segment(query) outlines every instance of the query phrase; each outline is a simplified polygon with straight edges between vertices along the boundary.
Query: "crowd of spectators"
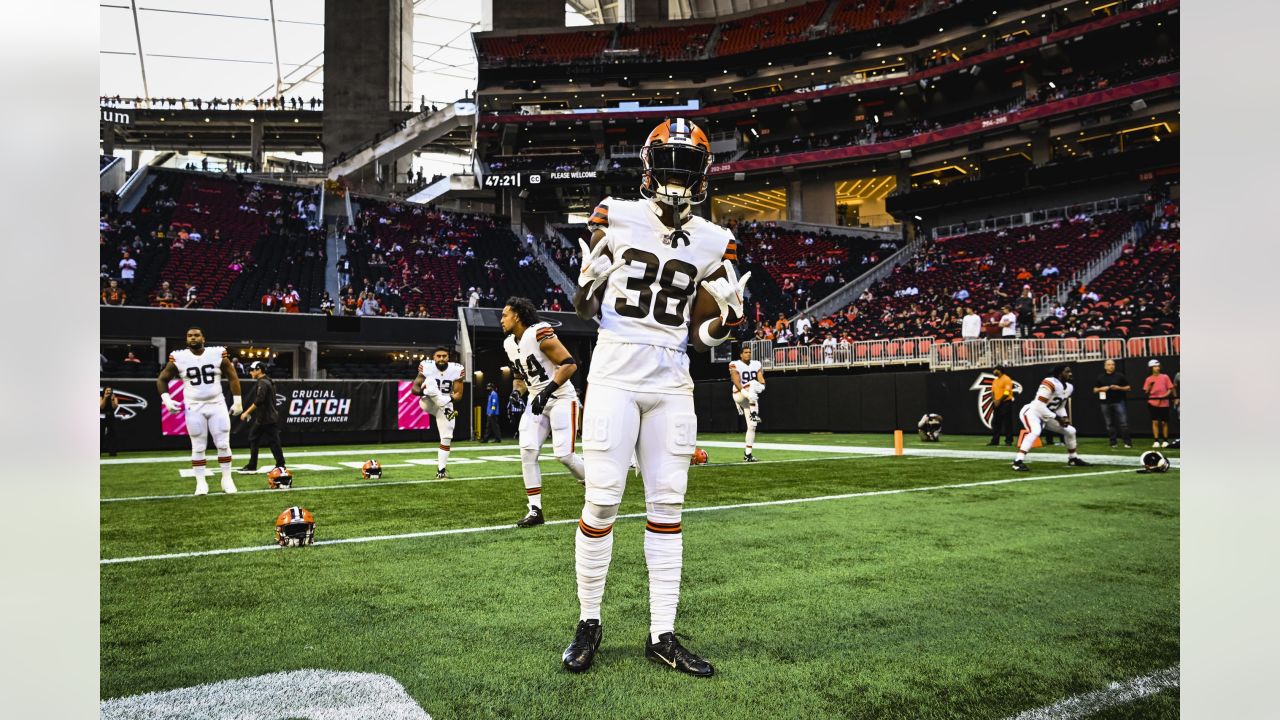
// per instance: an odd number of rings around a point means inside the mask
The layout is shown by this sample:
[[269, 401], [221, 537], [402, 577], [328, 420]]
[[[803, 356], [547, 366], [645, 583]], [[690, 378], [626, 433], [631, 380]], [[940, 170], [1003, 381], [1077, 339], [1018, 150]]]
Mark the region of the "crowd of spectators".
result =
[[209, 99], [178, 97], [148, 98], [113, 96], [100, 96], [100, 105], [107, 107], [124, 107], [157, 109], [232, 110], [319, 110], [323, 108], [323, 98], [276, 97], [272, 98], [215, 98]]

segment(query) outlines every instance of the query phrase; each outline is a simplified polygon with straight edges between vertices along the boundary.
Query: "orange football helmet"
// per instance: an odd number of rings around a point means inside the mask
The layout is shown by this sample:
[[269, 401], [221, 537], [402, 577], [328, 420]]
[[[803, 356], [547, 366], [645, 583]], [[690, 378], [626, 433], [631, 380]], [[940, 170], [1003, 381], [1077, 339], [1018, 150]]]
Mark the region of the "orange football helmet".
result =
[[290, 489], [293, 481], [293, 477], [288, 469], [282, 466], [279, 466], [272, 469], [267, 475], [267, 482], [270, 489]]
[[285, 547], [295, 547], [312, 544], [314, 540], [315, 519], [313, 514], [308, 510], [299, 506], [295, 506], [282, 511], [277, 517], [275, 523], [275, 535], [278, 544]]
[[362, 477], [366, 479], [375, 478], [381, 478], [382, 474], [382, 469], [378, 461], [371, 459], [364, 463], [361, 469]]
[[708, 453], [704, 450], [696, 447], [690, 461], [690, 465], [706, 465], [709, 461]]
[[706, 200], [708, 189], [707, 174], [713, 158], [708, 137], [702, 129], [684, 118], [666, 119], [651, 131], [641, 150], [643, 173], [641, 193], [646, 198], [697, 204]]

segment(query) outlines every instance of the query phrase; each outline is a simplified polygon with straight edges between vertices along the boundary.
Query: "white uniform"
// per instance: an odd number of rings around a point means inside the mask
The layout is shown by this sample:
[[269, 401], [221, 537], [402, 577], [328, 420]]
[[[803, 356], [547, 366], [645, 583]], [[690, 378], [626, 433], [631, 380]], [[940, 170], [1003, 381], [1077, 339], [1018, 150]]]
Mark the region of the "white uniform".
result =
[[1068, 450], [1074, 450], [1076, 446], [1076, 431], [1074, 426], [1064, 426], [1061, 421], [1067, 417], [1066, 403], [1073, 391], [1073, 384], [1060, 381], [1057, 377], [1049, 377], [1044, 379], [1037, 390], [1036, 398], [1022, 407], [1019, 416], [1025, 431], [1020, 449], [1024, 452], [1029, 451], [1036, 438], [1040, 436], [1045, 428], [1064, 436]]
[[556, 336], [550, 324], [539, 322], [527, 328], [519, 341], [512, 335], [508, 335], [503, 345], [509, 358], [528, 387], [528, 398], [520, 420], [519, 441], [521, 449], [538, 450], [551, 434], [554, 455], [558, 458], [573, 454], [577, 428], [579, 403], [575, 387], [570, 381], [562, 384], [553, 394], [540, 415], [532, 412], [532, 400], [548, 386], [555, 374], [556, 365], [541, 350], [540, 343]]
[[435, 418], [440, 437], [441, 450], [447, 450], [451, 443], [455, 426], [455, 420], [449, 419], [445, 413], [452, 408], [452, 393], [456, 383], [462, 383], [464, 368], [460, 363], [449, 362], [444, 370], [440, 370], [433, 360], [423, 360], [419, 366], [419, 374], [424, 375], [423, 395], [419, 402], [422, 410]]
[[736, 245], [730, 232], [694, 215], [682, 225], [691, 238], [688, 245], [666, 241], [670, 231], [654, 212], [650, 200], [631, 201], [606, 198], [593, 214], [592, 223], [608, 227], [604, 240], [611, 258], [626, 262], [608, 278], [602, 302], [599, 337], [592, 360], [583, 423], [583, 449], [587, 466], [586, 501], [603, 506], [619, 504], [634, 449], [644, 483], [647, 503], [683, 503], [690, 458], [695, 448], [697, 428], [687, 350], [691, 308], [700, 282], [720, 268], [722, 259], [736, 260]]
[[732, 397], [737, 411], [740, 416], [746, 414], [749, 418], [753, 415], [758, 415], [758, 398], [751, 384], [758, 382], [762, 366], [760, 360], [753, 360], [749, 363], [745, 363], [740, 360], [733, 360], [730, 365], [738, 374], [742, 391], [735, 388], [732, 392]]
[[192, 442], [193, 451], [203, 453], [207, 445], [208, 434], [213, 434], [215, 447], [219, 450], [219, 459], [230, 459], [229, 442], [231, 423], [227, 404], [223, 395], [221, 365], [228, 356], [226, 349], [220, 346], [206, 346], [199, 355], [187, 348], [170, 353], [169, 360], [177, 367], [179, 379], [183, 382], [183, 400], [186, 427]]

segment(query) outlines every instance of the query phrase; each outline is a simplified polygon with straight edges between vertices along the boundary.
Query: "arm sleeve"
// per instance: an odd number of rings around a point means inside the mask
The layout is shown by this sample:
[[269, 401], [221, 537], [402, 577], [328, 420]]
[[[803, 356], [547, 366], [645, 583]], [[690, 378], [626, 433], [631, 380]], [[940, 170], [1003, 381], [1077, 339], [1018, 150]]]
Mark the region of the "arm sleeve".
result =
[[599, 203], [588, 220], [588, 228], [594, 231], [598, 227], [608, 227], [608, 203], [609, 197]]

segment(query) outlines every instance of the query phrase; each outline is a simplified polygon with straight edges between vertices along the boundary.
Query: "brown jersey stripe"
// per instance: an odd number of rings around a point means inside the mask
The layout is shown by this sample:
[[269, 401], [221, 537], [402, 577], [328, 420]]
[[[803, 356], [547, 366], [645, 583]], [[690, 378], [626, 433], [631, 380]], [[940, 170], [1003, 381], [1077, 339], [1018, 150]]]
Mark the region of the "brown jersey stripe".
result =
[[535, 337], [537, 341], [541, 342], [549, 338], [555, 337], [555, 332], [550, 328], [543, 328], [538, 330]]

